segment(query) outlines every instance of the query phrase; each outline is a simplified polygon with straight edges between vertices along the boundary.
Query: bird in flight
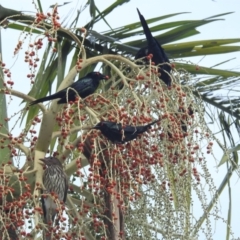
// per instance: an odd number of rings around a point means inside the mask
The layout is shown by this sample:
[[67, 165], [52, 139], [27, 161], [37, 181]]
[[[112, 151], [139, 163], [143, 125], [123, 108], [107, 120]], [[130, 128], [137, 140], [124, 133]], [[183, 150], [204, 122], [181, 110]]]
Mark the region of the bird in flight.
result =
[[[46, 158], [40, 159], [42, 162], [46, 167], [46, 168], [43, 174], [43, 184], [45, 188], [45, 190], [41, 192], [43, 193], [41, 199], [44, 216], [44, 223], [47, 224], [51, 223], [53, 227], [54, 223], [54, 220], [57, 213], [57, 208], [58, 210], [59, 206], [57, 206], [57, 201], [59, 202], [66, 202], [68, 187], [68, 179], [66, 174], [64, 173], [63, 168], [61, 163], [58, 158], [53, 157], [50, 157]], [[51, 235], [51, 232], [47, 233], [46, 234], [46, 239], [52, 239], [50, 235]], [[50, 196], [54, 193], [55, 197]], [[58, 221], [55, 222], [58, 223]]]
[[32, 105], [50, 100], [59, 99], [57, 103], [60, 104], [66, 103], [70, 101], [74, 101], [75, 99], [78, 95], [82, 98], [84, 98], [94, 93], [98, 87], [101, 80], [106, 79], [106, 81], [109, 77], [98, 72], [90, 72], [85, 76], [81, 78], [77, 81], [72, 84], [68, 87], [59, 91], [54, 94], [33, 101], [29, 103], [30, 107]]
[[135, 57], [135, 59], [146, 57], [150, 54], [152, 54], [152, 61], [156, 64], [154, 65], [162, 64], [159, 68], [158, 72], [160, 73], [160, 77], [164, 83], [168, 86], [171, 86], [171, 79], [168, 73], [170, 73], [172, 67], [168, 64], [170, 63], [168, 58], [164, 50], [155, 38], [153, 37], [145, 19], [138, 9], [137, 8], [138, 13], [147, 41], [147, 46], [140, 49], [137, 53]]
[[127, 125], [123, 126], [121, 125], [123, 124], [109, 121], [102, 121], [97, 124], [93, 129], [97, 129], [100, 130], [103, 135], [114, 144], [122, 144], [137, 138], [139, 135], [150, 129], [151, 125], [155, 124], [156, 123], [161, 120], [157, 120], [150, 123], [149, 124], [142, 126], [135, 126]]

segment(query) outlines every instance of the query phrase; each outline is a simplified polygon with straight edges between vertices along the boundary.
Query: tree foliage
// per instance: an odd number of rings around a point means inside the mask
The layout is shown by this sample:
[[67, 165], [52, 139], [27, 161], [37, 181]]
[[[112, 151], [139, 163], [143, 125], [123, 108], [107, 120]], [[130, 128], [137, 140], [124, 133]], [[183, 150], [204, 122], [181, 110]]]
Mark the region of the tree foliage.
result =
[[[40, 236], [46, 227], [42, 219], [41, 196], [43, 168], [39, 160], [49, 154], [58, 157], [64, 165], [70, 184], [66, 206], [59, 203], [59, 212], [60, 226], [51, 226], [56, 239], [118, 239], [195, 239], [200, 233], [211, 239], [213, 232], [211, 226], [212, 217], [225, 221], [219, 217], [217, 199], [238, 165], [238, 147], [232, 133], [233, 126], [239, 133], [239, 100], [230, 90], [238, 83], [240, 73], [195, 65], [182, 58], [239, 51], [240, 47], [232, 44], [239, 43], [240, 39], [218, 39], [170, 44], [198, 33], [197, 27], [216, 21], [228, 13], [210, 17], [204, 20], [168, 22], [151, 28], [153, 33], [160, 30], [169, 30], [157, 37], [172, 60], [172, 87], [167, 87], [158, 77], [155, 65], [137, 65], [133, 60], [136, 51], [145, 44], [142, 40], [132, 41], [128, 40], [133, 30], [141, 26], [138, 22], [100, 33], [93, 29], [95, 23], [103, 19], [117, 7], [127, 2], [119, 0], [100, 13], [93, 0], [88, 3], [92, 19], [86, 26], [79, 28], [78, 15], [68, 28], [62, 26], [57, 5], [52, 7], [52, 12], [44, 13], [39, 0], [36, 16], [30, 16], [18, 11], [0, 6], [0, 18], [2, 26], [20, 31], [20, 39], [14, 51], [16, 57], [21, 50], [25, 52], [25, 63], [30, 67], [27, 75], [31, 89], [29, 93], [16, 90], [8, 64], [1, 61], [1, 100], [3, 104], [8, 94], [23, 99], [22, 108], [18, 113], [17, 123], [21, 123], [21, 132], [17, 137], [8, 128], [7, 122], [14, 118], [1, 119], [1, 160], [2, 166], [0, 170], [1, 182], [0, 210], [2, 218], [0, 224], [2, 236], [7, 239], [26, 236], [30, 239]], [[46, 95], [52, 90], [50, 86], [55, 83], [59, 91], [73, 83], [75, 77], [80, 77], [97, 68], [109, 75], [110, 79], [100, 86], [96, 93], [84, 99], [79, 98], [66, 105], [57, 105], [55, 100], [49, 104], [29, 107], [28, 102]], [[135, 140], [123, 145], [114, 145], [92, 127], [100, 121], [105, 120], [120, 122], [124, 125], [144, 125], [155, 119], [161, 119], [152, 129]], [[220, 187], [216, 188], [207, 165], [207, 155], [215, 156], [212, 147], [215, 142], [225, 151], [220, 165], [226, 163], [228, 171]], [[211, 131], [205, 119], [216, 119], [212, 114], [212, 107], [216, 111], [224, 141], [220, 142]], [[149, 19], [149, 24], [178, 14], [173, 14]], [[22, 168], [14, 167], [14, 161], [20, 157], [24, 163]], [[212, 194], [211, 202], [202, 187], [207, 185]], [[201, 206], [203, 213], [201, 217], [196, 217], [196, 206]], [[226, 97], [218, 97], [219, 90], [227, 92]], [[2, 116], [7, 116], [7, 107], [2, 107]], [[133, 33], [141, 36], [142, 28]], [[228, 227], [228, 237], [232, 234]], [[230, 215], [227, 220], [230, 227]]]

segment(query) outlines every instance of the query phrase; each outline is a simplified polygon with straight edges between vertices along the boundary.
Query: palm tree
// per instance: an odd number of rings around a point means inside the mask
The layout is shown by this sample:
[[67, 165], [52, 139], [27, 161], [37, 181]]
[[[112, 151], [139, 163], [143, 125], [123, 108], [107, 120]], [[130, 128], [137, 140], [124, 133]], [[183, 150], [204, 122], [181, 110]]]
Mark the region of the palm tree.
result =
[[[38, 14], [34, 16], [0, 6], [0, 18], [2, 25], [24, 32], [14, 52], [22, 51], [24, 41], [30, 33], [37, 37], [31, 39], [25, 59], [31, 71], [28, 76], [33, 85], [28, 95], [14, 89], [3, 62], [3, 76], [7, 85], [1, 88], [1, 101], [8, 94], [18, 97], [27, 102], [22, 110], [19, 120], [22, 124], [20, 136], [16, 137], [9, 134], [9, 130], [0, 133], [2, 146], [5, 152], [0, 161], [3, 165], [1, 172], [2, 185], [6, 194], [1, 196], [1, 233], [6, 237], [14, 232], [19, 235], [37, 236], [44, 227], [40, 199], [42, 184], [43, 169], [39, 159], [44, 158], [46, 153], [57, 157], [64, 163], [66, 173], [71, 178], [66, 207], [67, 218], [62, 214], [65, 208], [62, 203], [59, 207], [60, 228], [57, 224], [52, 228], [56, 239], [64, 238], [72, 239], [76, 236], [82, 239], [154, 239], [158, 238], [194, 239], [202, 230], [206, 237], [213, 234], [210, 224], [213, 206], [217, 213], [217, 199], [237, 168], [238, 158], [237, 154], [238, 148], [231, 132], [234, 127], [239, 132], [239, 99], [229, 92], [228, 97], [216, 97], [217, 93], [236, 86], [240, 76], [239, 72], [196, 66], [179, 59], [190, 57], [239, 51], [240, 47], [231, 45], [240, 41], [239, 39], [219, 39], [179, 43], [177, 45], [169, 43], [197, 34], [196, 27], [216, 21], [225, 14], [210, 17], [204, 20], [168, 22], [151, 28], [152, 32], [170, 29], [163, 34], [156, 36], [174, 61], [172, 75], [173, 85], [169, 90], [149, 67], [136, 65], [133, 58], [137, 50], [145, 45], [141, 40], [129, 41], [131, 30], [139, 28], [135, 35], [142, 34], [140, 21], [101, 33], [93, 31], [94, 25], [122, 4], [129, 1], [118, 1], [100, 13], [93, 1], [89, 1], [92, 19], [84, 28], [78, 28], [79, 13], [67, 29], [61, 26], [57, 9], [54, 5], [51, 13], [45, 15], [38, 0]], [[110, 79], [100, 86], [96, 93], [83, 100], [79, 99], [65, 107], [52, 102], [49, 108], [42, 104], [35, 107], [28, 107], [28, 102], [44, 96], [49, 93], [49, 87], [55, 82], [58, 90], [70, 85], [75, 77], [80, 77], [100, 66], [105, 74], [109, 74]], [[136, 140], [124, 145], [115, 145], [108, 141], [97, 131], [91, 128], [101, 120], [121, 121], [123, 124], [144, 125], [157, 118], [162, 120], [153, 129]], [[227, 163], [227, 173], [218, 189], [214, 185], [206, 163], [206, 154], [211, 154], [214, 141], [225, 151], [220, 164]], [[220, 142], [211, 131], [206, 119], [212, 119], [212, 108], [216, 111], [224, 141]], [[21, 169], [14, 167], [9, 160], [22, 155], [25, 163]], [[215, 191], [209, 204], [202, 187], [205, 184]], [[195, 218], [195, 212], [191, 210], [198, 203], [204, 212], [201, 217]], [[174, 15], [167, 15], [150, 19], [147, 23], [152, 23]], [[45, 46], [44, 55], [38, 59], [35, 54]], [[7, 108], [2, 108], [2, 115], [7, 116]], [[8, 129], [5, 120], [1, 119], [4, 129]], [[32, 219], [33, 224], [27, 224], [23, 220]], [[87, 34], [95, 38], [94, 44]], [[230, 227], [230, 214], [227, 220]], [[228, 237], [232, 234], [229, 227]], [[71, 63], [68, 69], [66, 62]], [[206, 152], [202, 149], [206, 145]], [[227, 149], [230, 142], [231, 148]]]

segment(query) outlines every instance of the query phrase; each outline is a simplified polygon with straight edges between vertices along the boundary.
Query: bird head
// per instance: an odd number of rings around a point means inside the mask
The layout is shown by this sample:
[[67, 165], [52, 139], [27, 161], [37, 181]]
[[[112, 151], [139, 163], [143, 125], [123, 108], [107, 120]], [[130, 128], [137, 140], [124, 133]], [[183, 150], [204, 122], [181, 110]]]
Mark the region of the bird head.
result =
[[62, 166], [61, 162], [59, 161], [60, 160], [54, 157], [46, 157], [48, 158], [38, 159], [41, 160], [45, 165], [49, 166], [56, 165]]
[[99, 72], [91, 72], [87, 74], [86, 77], [89, 77], [95, 80], [95, 81], [106, 80], [110, 78], [106, 75], [104, 75]]

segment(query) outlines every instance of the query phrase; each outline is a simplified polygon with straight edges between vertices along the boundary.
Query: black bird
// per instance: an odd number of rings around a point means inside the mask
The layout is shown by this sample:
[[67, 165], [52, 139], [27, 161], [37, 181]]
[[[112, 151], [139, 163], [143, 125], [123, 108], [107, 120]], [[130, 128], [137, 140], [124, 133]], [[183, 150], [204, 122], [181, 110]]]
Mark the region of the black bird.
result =
[[148, 130], [150, 126], [161, 120], [157, 120], [153, 122], [144, 126], [133, 126], [127, 125], [123, 127], [121, 123], [119, 123], [108, 121], [102, 121], [97, 124], [93, 129], [97, 129], [101, 131], [101, 133], [109, 140], [113, 142], [111, 143], [118, 144], [122, 144], [137, 138], [137, 136], [143, 133]]
[[[65, 203], [66, 202], [68, 187], [68, 182], [67, 175], [64, 173], [63, 168], [61, 163], [57, 158], [53, 157], [47, 157], [49, 158], [40, 159], [46, 166], [47, 167], [44, 172], [43, 177], [43, 182], [45, 189], [42, 193], [45, 194], [50, 194], [41, 197], [42, 205], [44, 216], [44, 223], [47, 224], [51, 223], [53, 227], [54, 221], [54, 219], [57, 213], [56, 208], [60, 207], [56, 205], [61, 201]], [[50, 196], [54, 192], [58, 199], [54, 201], [54, 198]], [[51, 237], [47, 236], [46, 235], [46, 239], [51, 239]], [[56, 221], [56, 224], [58, 224], [58, 221]], [[51, 233], [46, 234], [51, 235]]]
[[[60, 104], [67, 103], [67, 101], [74, 101], [77, 96], [76, 91], [82, 99], [94, 93], [97, 88], [98, 88], [100, 81], [104, 79], [108, 79], [108, 76], [106, 76], [98, 72], [90, 72], [85, 76], [72, 84], [68, 87], [59, 91], [52, 95], [38, 99], [29, 103], [30, 106], [38, 103], [46, 101], [60, 98], [57, 103]], [[74, 89], [75, 91], [71, 90]]]
[[[153, 55], [152, 60], [155, 64], [155, 65], [162, 64], [163, 64], [159, 68], [159, 72], [161, 75], [160, 77], [167, 86], [171, 86], [171, 79], [169, 75], [168, 74], [171, 70], [171, 66], [168, 64], [170, 63], [168, 58], [164, 50], [155, 38], [153, 37], [145, 19], [138, 9], [137, 9], [142, 26], [147, 40], [147, 46], [140, 49], [137, 53], [135, 57], [135, 59], [137, 59], [145, 57], [151, 54]], [[167, 63], [165, 64], [162, 63]]]

